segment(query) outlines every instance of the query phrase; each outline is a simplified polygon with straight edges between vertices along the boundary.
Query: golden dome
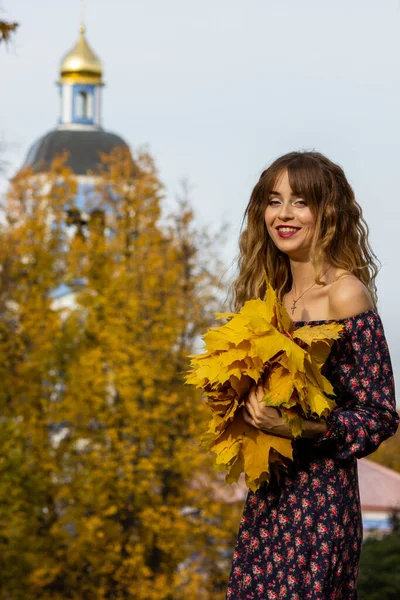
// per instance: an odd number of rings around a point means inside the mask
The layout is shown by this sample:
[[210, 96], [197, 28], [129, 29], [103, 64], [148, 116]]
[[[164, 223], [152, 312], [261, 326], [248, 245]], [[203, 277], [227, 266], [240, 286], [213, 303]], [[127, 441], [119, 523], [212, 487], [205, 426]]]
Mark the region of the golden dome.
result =
[[101, 61], [91, 49], [85, 37], [85, 28], [82, 24], [80, 27], [80, 34], [77, 42], [70, 52], [68, 52], [61, 62], [60, 71], [61, 79], [61, 83], [75, 81], [73, 82], [101, 83], [102, 73], [103, 73]]

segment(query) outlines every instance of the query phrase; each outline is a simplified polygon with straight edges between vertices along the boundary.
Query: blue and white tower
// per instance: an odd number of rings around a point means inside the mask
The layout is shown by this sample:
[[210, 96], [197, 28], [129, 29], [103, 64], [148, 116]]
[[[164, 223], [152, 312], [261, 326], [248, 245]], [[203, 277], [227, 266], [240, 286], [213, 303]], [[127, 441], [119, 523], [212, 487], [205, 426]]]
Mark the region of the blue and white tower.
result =
[[101, 127], [101, 94], [103, 83], [102, 78], [103, 72], [101, 63], [99, 59], [89, 46], [85, 36], [85, 27], [81, 24], [79, 38], [72, 50], [68, 52], [62, 61], [60, 71], [60, 79], [58, 83], [60, 91], [60, 107], [59, 126], [69, 128], [76, 126]]
[[119, 136], [103, 129], [101, 119], [103, 76], [103, 68], [100, 60], [88, 44], [85, 34], [85, 27], [81, 24], [78, 40], [72, 49], [65, 55], [60, 64], [59, 79], [57, 83], [59, 87], [59, 112], [57, 126], [36, 141], [29, 150], [25, 161], [24, 166], [30, 166], [38, 173], [46, 173], [53, 158], [67, 150], [68, 154], [67, 165], [72, 169], [81, 184], [87, 184], [99, 172], [101, 164], [100, 153], [108, 154], [117, 146], [127, 147], [126, 142]]
[[[86, 40], [85, 27], [81, 25], [78, 39], [75, 45], [61, 60], [58, 83], [59, 91], [59, 111], [57, 125], [34, 142], [27, 154], [24, 165], [31, 167], [42, 185], [46, 186], [46, 175], [54, 158], [59, 155], [67, 152], [66, 164], [72, 171], [78, 184], [74, 210], [72, 216], [66, 206], [66, 227], [69, 235], [74, 235], [77, 225], [73, 222], [88, 223], [94, 209], [89, 199], [94, 192], [96, 184], [102, 175], [102, 165], [101, 154], [110, 154], [115, 147], [129, 148], [126, 142], [119, 136], [103, 129], [101, 121], [101, 99], [103, 84], [103, 68], [100, 60], [93, 51]], [[55, 307], [70, 307], [74, 305], [76, 297], [76, 290], [85, 283], [78, 280], [67, 285], [62, 285], [52, 292]], [[112, 230], [107, 226], [109, 236]]]

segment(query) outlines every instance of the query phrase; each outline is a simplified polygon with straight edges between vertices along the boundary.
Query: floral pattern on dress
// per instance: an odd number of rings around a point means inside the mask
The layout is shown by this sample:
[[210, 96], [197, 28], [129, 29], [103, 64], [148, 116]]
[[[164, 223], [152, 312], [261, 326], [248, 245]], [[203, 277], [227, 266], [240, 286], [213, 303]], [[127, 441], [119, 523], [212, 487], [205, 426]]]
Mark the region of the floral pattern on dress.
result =
[[[255, 493], [249, 491], [239, 529], [226, 596], [227, 600], [357, 600], [357, 579], [362, 537], [362, 524], [356, 459], [374, 452], [381, 442], [395, 433], [399, 420], [395, 405], [394, 384], [390, 357], [381, 319], [375, 310], [368, 310], [354, 317], [340, 320], [344, 327], [340, 337], [334, 344], [323, 371], [334, 387], [337, 406], [329, 416], [327, 431], [317, 440], [300, 439], [293, 442], [294, 460], [288, 472], [278, 481], [274, 478]], [[310, 326], [332, 321], [309, 321]], [[305, 325], [305, 321], [297, 321], [296, 326]]]

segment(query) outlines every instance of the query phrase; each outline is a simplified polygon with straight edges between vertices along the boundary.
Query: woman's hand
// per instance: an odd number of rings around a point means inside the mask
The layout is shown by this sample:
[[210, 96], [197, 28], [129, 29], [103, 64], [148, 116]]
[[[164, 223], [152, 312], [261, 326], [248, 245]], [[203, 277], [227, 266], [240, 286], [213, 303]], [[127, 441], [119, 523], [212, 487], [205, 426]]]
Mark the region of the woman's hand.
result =
[[282, 418], [279, 410], [273, 407], [267, 407], [263, 401], [264, 391], [263, 384], [259, 383], [258, 385], [251, 388], [243, 409], [243, 417], [245, 422], [265, 432], [285, 437], [293, 438], [289, 426]]
[[[264, 395], [264, 391], [263, 384], [259, 382], [258, 386], [253, 385], [249, 393], [243, 409], [243, 417], [245, 422], [265, 432], [285, 437], [293, 438], [288, 424], [282, 419], [280, 411], [273, 407], [267, 407], [262, 400]], [[321, 420], [311, 420], [302, 418], [302, 432], [301, 437], [312, 439], [318, 438], [326, 431], [327, 427], [326, 422]]]

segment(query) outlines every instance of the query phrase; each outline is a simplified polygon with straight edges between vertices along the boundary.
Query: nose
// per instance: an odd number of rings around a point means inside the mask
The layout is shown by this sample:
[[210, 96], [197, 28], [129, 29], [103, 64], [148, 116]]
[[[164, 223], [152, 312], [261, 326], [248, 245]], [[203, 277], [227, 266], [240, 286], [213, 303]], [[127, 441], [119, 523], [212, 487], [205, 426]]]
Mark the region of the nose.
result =
[[282, 202], [278, 215], [279, 218], [284, 221], [288, 220], [293, 218], [293, 208], [291, 204], [292, 203], [286, 203]]

